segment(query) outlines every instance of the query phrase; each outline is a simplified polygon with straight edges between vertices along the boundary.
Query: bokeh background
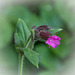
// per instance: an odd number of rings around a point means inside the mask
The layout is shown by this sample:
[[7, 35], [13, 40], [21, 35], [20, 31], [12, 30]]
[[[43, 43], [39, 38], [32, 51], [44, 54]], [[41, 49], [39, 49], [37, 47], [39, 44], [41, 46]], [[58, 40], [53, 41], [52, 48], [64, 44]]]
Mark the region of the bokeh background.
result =
[[34, 50], [40, 54], [41, 56], [39, 65], [39, 69], [38, 69], [33, 65], [25, 58], [24, 60], [23, 75], [75, 75], [75, 0], [0, 0], [0, 75], [18, 75], [18, 68], [19, 56], [16, 50], [15, 51], [14, 38], [14, 34], [16, 26], [16, 25], [18, 18], [20, 18], [24, 20], [27, 25], [29, 29], [34, 25], [37, 27], [41, 25], [48, 25], [52, 27], [53, 28], [63, 28], [63, 31], [62, 31], [56, 34], [62, 39], [61, 42], [60, 47], [59, 45], [56, 49], [50, 48], [47, 47], [49, 46], [42, 42], [36, 42], [35, 45]]

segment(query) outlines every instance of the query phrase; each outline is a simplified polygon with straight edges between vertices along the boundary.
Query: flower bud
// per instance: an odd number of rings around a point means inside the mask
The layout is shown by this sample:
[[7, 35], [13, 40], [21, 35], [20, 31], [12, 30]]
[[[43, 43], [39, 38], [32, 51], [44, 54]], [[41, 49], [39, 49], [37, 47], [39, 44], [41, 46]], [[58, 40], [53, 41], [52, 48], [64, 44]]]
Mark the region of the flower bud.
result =
[[42, 39], [47, 40], [49, 38], [50, 34], [48, 31], [41, 31], [40, 34], [39, 34]]
[[51, 33], [47, 31], [50, 29], [50, 26], [46, 25], [44, 25], [37, 27], [35, 30], [35, 39], [38, 39], [47, 40], [51, 34], [49, 34]]
[[51, 27], [47, 25], [43, 25], [38, 27], [35, 29], [35, 32], [38, 32], [42, 30], [49, 30], [50, 28]]

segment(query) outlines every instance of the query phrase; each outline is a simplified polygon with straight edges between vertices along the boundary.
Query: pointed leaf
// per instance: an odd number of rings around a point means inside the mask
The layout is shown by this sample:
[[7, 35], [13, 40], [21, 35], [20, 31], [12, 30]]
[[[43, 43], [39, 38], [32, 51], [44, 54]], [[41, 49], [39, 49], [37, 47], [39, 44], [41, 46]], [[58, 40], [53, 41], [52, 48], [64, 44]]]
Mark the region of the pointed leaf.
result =
[[25, 48], [21, 49], [24, 51], [24, 54], [29, 61], [38, 68], [39, 68], [38, 65], [40, 57], [40, 55], [36, 52], [30, 49], [26, 49]]
[[48, 31], [52, 34], [54, 34], [63, 30], [64, 29], [58, 28], [60, 29], [51, 29]]
[[15, 35], [14, 34], [15, 42], [16, 46], [22, 47], [26, 45], [25, 44], [27, 41], [30, 35], [30, 32], [27, 27], [23, 20], [20, 19], [19, 18], [17, 23]]

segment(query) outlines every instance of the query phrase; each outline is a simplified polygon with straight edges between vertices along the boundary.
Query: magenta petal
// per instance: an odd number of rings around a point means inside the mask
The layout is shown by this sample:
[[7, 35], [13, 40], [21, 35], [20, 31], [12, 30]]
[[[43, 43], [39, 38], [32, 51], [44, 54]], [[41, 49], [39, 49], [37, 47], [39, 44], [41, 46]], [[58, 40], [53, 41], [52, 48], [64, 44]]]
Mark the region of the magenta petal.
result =
[[56, 45], [60, 45], [60, 41], [58, 40], [54, 40], [54, 42]]
[[61, 40], [61, 38], [56, 35], [51, 36], [53, 37], [53, 39], [57, 40]]
[[50, 45], [54, 48], [56, 48], [58, 46], [52, 42], [50, 42]]
[[50, 42], [48, 40], [44, 43], [49, 44]]
[[62, 39], [55, 35], [52, 36], [51, 35], [45, 43], [49, 45], [49, 48], [51, 45], [54, 49], [55, 48], [58, 46], [56, 45], [60, 45], [60, 41], [58, 41]]

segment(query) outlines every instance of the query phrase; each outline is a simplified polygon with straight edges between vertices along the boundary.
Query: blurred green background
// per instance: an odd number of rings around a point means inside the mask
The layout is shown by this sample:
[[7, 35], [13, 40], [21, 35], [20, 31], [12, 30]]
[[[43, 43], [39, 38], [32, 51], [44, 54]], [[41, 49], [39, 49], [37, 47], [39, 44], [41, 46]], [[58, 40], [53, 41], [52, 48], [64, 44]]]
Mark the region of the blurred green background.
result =
[[41, 56], [39, 66], [40, 66], [38, 70], [34, 65], [32, 65], [25, 57], [24, 62], [24, 66], [23, 75], [61, 75], [59, 74], [64, 75], [63, 73], [60, 73], [64, 70], [68, 68], [71, 64], [70, 65], [71, 60], [71, 56], [74, 52], [74, 48], [73, 47], [74, 43], [74, 39], [75, 23], [75, 15], [73, 15], [69, 9], [63, 3], [58, 1], [59, 0], [53, 0], [55, 1], [43, 2], [32, 2], [34, 3], [29, 2], [29, 4], [24, 3], [22, 4], [18, 4], [8, 5], [5, 7], [0, 15], [0, 63], [1, 75], [17, 75], [18, 70], [18, 66], [19, 56], [16, 50], [15, 51], [14, 38], [14, 34], [16, 26], [16, 25], [18, 18], [19, 18], [23, 19], [26, 23], [29, 29], [33, 26], [35, 25], [37, 27], [41, 25], [49, 25], [50, 27], [57, 28], [63, 28], [63, 31], [62, 31], [56, 34], [60, 37], [61, 37], [61, 44], [55, 49], [51, 48], [53, 47], [48, 48], [48, 47], [49, 46], [42, 42], [36, 42], [35, 45], [34, 50], [40, 54]]

